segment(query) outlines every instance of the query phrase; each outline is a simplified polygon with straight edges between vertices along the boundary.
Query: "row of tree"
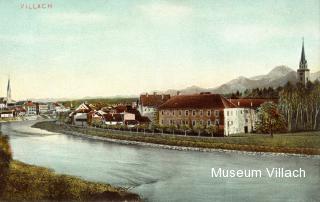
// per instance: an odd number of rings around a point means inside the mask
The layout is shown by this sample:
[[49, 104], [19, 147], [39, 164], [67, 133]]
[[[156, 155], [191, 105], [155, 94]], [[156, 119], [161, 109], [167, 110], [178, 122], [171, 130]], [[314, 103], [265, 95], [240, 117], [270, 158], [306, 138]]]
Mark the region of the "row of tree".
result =
[[215, 136], [219, 135], [219, 127], [216, 125], [212, 125], [208, 126], [199, 124], [194, 125], [196, 126], [191, 126], [187, 124], [177, 125], [168, 125], [170, 126], [156, 124], [152, 124], [148, 125], [146, 124], [131, 126], [124, 125], [120, 124], [116, 125], [108, 125], [104, 124], [101, 120], [95, 118], [92, 122], [92, 126], [101, 128], [117, 130], [132, 131], [148, 133], [156, 133], [177, 134], [189, 135], [208, 136]]
[[275, 99], [279, 98], [279, 94], [283, 89], [283, 87], [274, 88], [270, 87], [266, 88], [260, 88], [246, 89], [245, 91], [241, 92], [239, 90], [233, 93], [226, 95], [224, 95], [228, 98], [236, 99], [241, 98], [262, 98]]
[[320, 129], [319, 121], [320, 117], [320, 84], [317, 80], [313, 83], [309, 82], [305, 85], [298, 83], [297, 85], [293, 85], [289, 83], [286, 84], [283, 89], [280, 93], [279, 107], [285, 118], [288, 126], [288, 131], [316, 130]]

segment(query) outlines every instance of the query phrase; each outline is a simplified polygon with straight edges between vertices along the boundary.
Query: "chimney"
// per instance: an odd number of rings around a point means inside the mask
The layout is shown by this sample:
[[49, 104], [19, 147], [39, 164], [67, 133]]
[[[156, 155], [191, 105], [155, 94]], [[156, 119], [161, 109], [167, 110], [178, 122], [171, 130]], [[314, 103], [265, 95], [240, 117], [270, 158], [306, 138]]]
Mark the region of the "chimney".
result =
[[180, 95], [180, 91], [177, 91], [177, 95]]
[[153, 92], [154, 97], [157, 93], [155, 92]]
[[148, 97], [148, 93], [146, 93], [146, 97]]

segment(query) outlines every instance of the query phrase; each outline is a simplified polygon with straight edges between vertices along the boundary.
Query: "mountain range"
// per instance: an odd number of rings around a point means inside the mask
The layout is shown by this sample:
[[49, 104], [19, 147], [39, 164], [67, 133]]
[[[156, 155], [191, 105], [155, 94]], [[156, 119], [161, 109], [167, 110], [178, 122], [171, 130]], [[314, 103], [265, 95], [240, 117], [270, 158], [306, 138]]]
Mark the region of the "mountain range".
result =
[[[232, 93], [238, 91], [242, 92], [247, 89], [270, 87], [274, 87], [275, 88], [280, 86], [284, 86], [288, 81], [292, 83], [296, 83], [297, 81], [296, 75], [296, 71], [286, 66], [282, 65], [283, 66], [278, 66], [274, 68], [268, 73], [264, 75], [260, 75], [248, 78], [243, 76], [241, 76], [226, 83], [214, 88], [203, 88], [196, 86], [191, 86], [184, 89], [176, 90], [172, 89], [164, 91], [163, 93], [174, 95], [178, 92], [181, 94], [193, 94], [203, 92], [207, 92], [225, 94]], [[320, 71], [310, 74], [310, 80], [314, 82], [317, 78], [320, 82]]]

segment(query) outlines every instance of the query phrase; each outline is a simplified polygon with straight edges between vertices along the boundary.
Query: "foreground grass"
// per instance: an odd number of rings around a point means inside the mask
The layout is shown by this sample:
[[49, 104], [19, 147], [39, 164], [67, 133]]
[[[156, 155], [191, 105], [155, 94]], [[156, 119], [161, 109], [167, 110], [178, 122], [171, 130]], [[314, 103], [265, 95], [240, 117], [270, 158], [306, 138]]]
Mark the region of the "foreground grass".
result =
[[219, 149], [236, 150], [244, 151], [263, 152], [294, 153], [298, 154], [319, 155], [320, 153], [320, 131], [299, 133], [275, 134], [273, 138], [267, 135], [251, 134], [240, 135], [233, 137], [216, 137], [210, 138], [167, 135], [157, 135], [125, 132], [90, 128], [89, 129], [83, 128], [77, 128], [69, 126], [59, 125], [55, 124], [55, 122], [38, 122], [33, 127], [44, 129], [54, 132], [67, 133], [69, 131], [74, 131], [83, 133], [89, 135], [105, 137], [114, 139], [143, 142], [176, 146], [207, 148]]
[[62, 201], [96, 201], [94, 200], [103, 201], [140, 201], [139, 196], [135, 194], [129, 193], [119, 188], [115, 188], [109, 185], [85, 181], [75, 177], [55, 174], [52, 170], [46, 168], [30, 165], [17, 161], [12, 161], [10, 167], [10, 173], [7, 185], [4, 194], [0, 199], [1, 202], [2, 200], [9, 201], [41, 201], [45, 200]]

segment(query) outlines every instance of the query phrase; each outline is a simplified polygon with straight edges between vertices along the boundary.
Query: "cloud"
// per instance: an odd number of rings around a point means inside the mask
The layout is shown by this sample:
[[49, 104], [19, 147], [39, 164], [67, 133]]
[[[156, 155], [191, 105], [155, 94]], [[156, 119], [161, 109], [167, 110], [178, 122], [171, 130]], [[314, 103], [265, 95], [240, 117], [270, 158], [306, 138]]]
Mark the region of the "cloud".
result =
[[172, 21], [180, 19], [190, 15], [192, 12], [192, 8], [186, 5], [169, 3], [170, 2], [159, 2], [150, 4], [145, 5], [141, 5], [137, 7], [141, 12], [149, 17], [153, 20], [157, 20], [159, 21], [164, 20], [168, 23], [172, 22]]
[[87, 13], [73, 12], [70, 12], [66, 13], [53, 13], [45, 14], [39, 17], [43, 20], [43, 21], [51, 23], [68, 24], [89, 24], [102, 23], [106, 21], [106, 16], [101, 14], [95, 13]]

